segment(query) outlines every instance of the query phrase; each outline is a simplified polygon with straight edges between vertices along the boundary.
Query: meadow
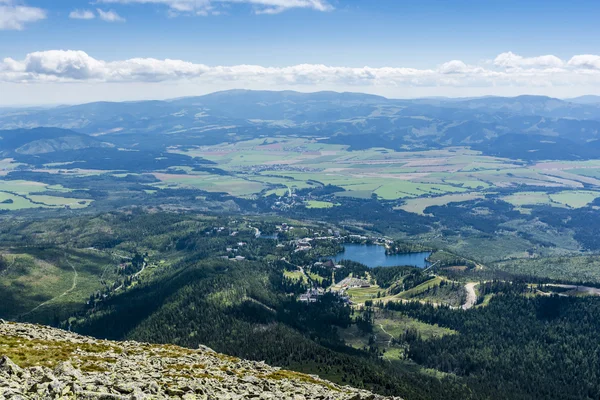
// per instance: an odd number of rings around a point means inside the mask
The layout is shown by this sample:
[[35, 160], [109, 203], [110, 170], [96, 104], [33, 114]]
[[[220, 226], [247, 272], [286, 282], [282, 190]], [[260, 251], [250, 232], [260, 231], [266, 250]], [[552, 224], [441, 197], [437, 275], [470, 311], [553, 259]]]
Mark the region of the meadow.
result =
[[9, 267], [0, 273], [0, 315], [14, 319], [24, 318], [46, 324], [55, 323], [54, 318], [61, 319], [79, 309], [91, 294], [102, 290], [116, 279], [115, 269], [118, 264], [110, 255], [84, 250], [68, 250], [26, 248], [18, 250], [1, 251]]
[[63, 197], [57, 194], [72, 192], [71, 190], [58, 185], [49, 185], [39, 182], [19, 180], [0, 180], [0, 210], [16, 210], [38, 208], [85, 208], [91, 204], [93, 200], [68, 197]]

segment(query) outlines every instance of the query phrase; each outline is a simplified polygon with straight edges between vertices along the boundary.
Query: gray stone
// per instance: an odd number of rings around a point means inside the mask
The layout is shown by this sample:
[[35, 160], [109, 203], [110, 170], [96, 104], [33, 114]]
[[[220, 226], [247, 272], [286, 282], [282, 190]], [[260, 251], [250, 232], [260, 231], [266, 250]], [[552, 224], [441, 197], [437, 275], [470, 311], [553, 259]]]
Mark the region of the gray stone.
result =
[[6, 372], [9, 375], [15, 376], [19, 376], [22, 375], [23, 371], [20, 367], [15, 364], [12, 360], [6, 356], [3, 356], [0, 360], [0, 371]]

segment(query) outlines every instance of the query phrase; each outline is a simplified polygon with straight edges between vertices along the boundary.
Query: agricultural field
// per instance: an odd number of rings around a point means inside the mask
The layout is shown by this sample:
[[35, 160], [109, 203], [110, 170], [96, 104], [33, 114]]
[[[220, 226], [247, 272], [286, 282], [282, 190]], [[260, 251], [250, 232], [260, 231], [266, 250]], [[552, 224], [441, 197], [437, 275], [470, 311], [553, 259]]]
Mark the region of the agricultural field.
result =
[[193, 188], [203, 190], [210, 192], [220, 192], [242, 197], [260, 192], [268, 186], [261, 183], [240, 178], [202, 173], [179, 174], [159, 173], [153, 175], [162, 182], [154, 185], [154, 186], [161, 189], [166, 188]]
[[426, 215], [424, 211], [427, 207], [434, 206], [440, 206], [457, 202], [463, 202], [483, 198], [483, 194], [473, 193], [466, 193], [462, 194], [453, 194], [436, 197], [420, 198], [405, 200], [404, 204], [397, 208], [410, 212], [422, 215]]
[[[58, 196], [55, 193], [68, 193], [72, 191], [59, 185], [48, 185], [39, 182], [16, 180], [0, 180], [0, 210], [16, 210], [36, 208], [63, 208], [68, 207], [73, 209], [80, 208], [85, 208], [91, 204], [93, 200]], [[51, 191], [52, 195], [44, 194]]]
[[[231, 173], [236, 177], [210, 177], [195, 173], [186, 177], [157, 176], [167, 184], [193, 186], [211, 191], [222, 190], [234, 195], [272, 195], [283, 196], [298, 189], [312, 187], [316, 184], [331, 185], [344, 188], [335, 195], [342, 197], [369, 198], [376, 196], [383, 200], [402, 200], [401, 209], [421, 215], [427, 206], [472, 200], [501, 189], [512, 188], [519, 192], [506, 198], [515, 205], [546, 204], [565, 207], [582, 207], [600, 195], [600, 179], [596, 179], [595, 171], [600, 171], [600, 161], [524, 163], [507, 159], [482, 155], [478, 152], [460, 147], [437, 150], [399, 152], [383, 148], [349, 151], [347, 146], [322, 143], [319, 139], [288, 137], [276, 137], [192, 148], [170, 148], [172, 152], [205, 158], [216, 163], [218, 167]], [[541, 186], [553, 191], [564, 189], [560, 193], [546, 195], [538, 190]], [[536, 192], [528, 191], [527, 187], [537, 188]], [[597, 196], [593, 188], [597, 187], [599, 191]]]
[[504, 197], [503, 200], [508, 202], [518, 207], [528, 205], [547, 205], [559, 207], [576, 208], [580, 208], [586, 206], [600, 196], [600, 191], [594, 191], [575, 190], [571, 191], [564, 191], [549, 194], [541, 192], [521, 192]]
[[337, 205], [335, 204], [330, 202], [324, 201], [310, 200], [305, 202], [307, 208], [331, 208]]

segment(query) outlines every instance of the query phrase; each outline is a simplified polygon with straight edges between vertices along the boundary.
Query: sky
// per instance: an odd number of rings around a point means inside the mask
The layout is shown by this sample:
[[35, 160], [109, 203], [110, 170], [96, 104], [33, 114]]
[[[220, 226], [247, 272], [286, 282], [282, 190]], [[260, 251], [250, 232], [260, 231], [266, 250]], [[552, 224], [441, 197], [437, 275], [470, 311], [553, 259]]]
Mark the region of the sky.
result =
[[235, 88], [309, 91], [330, 90], [372, 93], [394, 98], [439, 96], [464, 97], [490, 95], [508, 96], [535, 94], [566, 98], [589, 94], [600, 95], [600, 1], [596, 0], [188, 0], [0, 0], [0, 106], [80, 103], [104, 100], [115, 101], [182, 97]]

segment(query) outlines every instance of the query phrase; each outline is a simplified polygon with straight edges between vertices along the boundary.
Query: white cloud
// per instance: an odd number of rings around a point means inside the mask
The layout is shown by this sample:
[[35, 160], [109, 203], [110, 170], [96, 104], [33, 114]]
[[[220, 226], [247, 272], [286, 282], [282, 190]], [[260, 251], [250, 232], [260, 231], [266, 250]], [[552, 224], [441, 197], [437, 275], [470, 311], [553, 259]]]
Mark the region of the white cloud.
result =
[[100, 9], [96, 9], [97, 12], [100, 19], [107, 22], [125, 22], [126, 20], [114, 11], [113, 10], [105, 11], [104, 11]]
[[94, 15], [93, 11], [87, 10], [74, 10], [70, 12], [69, 17], [69, 18], [74, 19], [90, 20], [95, 18], [95, 13]]
[[218, 11], [209, 12], [214, 8], [214, 4], [245, 4], [254, 6], [256, 14], [275, 14], [283, 12], [287, 10], [296, 8], [305, 9], [310, 9], [323, 12], [333, 10], [333, 6], [326, 0], [97, 0], [101, 3], [124, 4], [154, 4], [163, 5], [169, 7], [171, 13], [186, 13], [198, 15], [209, 15], [207, 14], [219, 15]]
[[463, 61], [457, 60], [453, 60], [443, 64], [438, 68], [438, 72], [442, 74], [461, 74], [472, 73], [482, 70], [478, 67], [465, 64]]
[[46, 18], [46, 11], [40, 8], [27, 6], [12, 0], [0, 0], [0, 30], [23, 30], [26, 24], [42, 20]]
[[494, 65], [499, 67], [510, 68], [518, 68], [529, 67], [538, 68], [542, 67], [551, 68], [559, 68], [564, 66], [564, 61], [553, 55], [548, 55], [533, 57], [523, 57], [510, 52], [506, 52], [497, 56], [494, 60]]
[[575, 67], [589, 69], [595, 69], [600, 70], [600, 56], [596, 55], [579, 55], [571, 58], [568, 63], [570, 66]]
[[[420, 69], [401, 67], [360, 68], [314, 64], [303, 64], [285, 67], [272, 67], [256, 65], [213, 66], [181, 60], [145, 58], [137, 58], [115, 61], [107, 61], [96, 59], [82, 51], [55, 50], [31, 53], [21, 60], [6, 58], [0, 62], [0, 82], [15, 84], [61, 84], [66, 83], [97, 87], [102, 87], [106, 84], [155, 87], [162, 84], [170, 87], [187, 85], [219, 88], [244, 87], [269, 89], [294, 88], [308, 90], [361, 88], [353, 90], [386, 93], [393, 91], [417, 90], [445, 93], [443, 88], [450, 88], [466, 95], [475, 91], [498, 93], [507, 87], [524, 92], [536, 92], [543, 89], [549, 92], [562, 87], [564, 91], [577, 87], [587, 91], [600, 89], [600, 56], [590, 55], [574, 56], [568, 63], [558, 59], [560, 64], [554, 61], [520, 62], [524, 67], [507, 67], [504, 63], [494, 64], [470, 65], [459, 60], [453, 60], [431, 69]], [[524, 60], [520, 56], [513, 55], [511, 59]]]

